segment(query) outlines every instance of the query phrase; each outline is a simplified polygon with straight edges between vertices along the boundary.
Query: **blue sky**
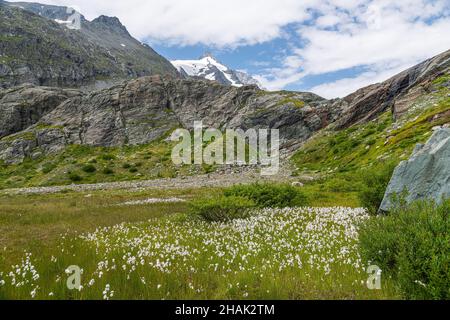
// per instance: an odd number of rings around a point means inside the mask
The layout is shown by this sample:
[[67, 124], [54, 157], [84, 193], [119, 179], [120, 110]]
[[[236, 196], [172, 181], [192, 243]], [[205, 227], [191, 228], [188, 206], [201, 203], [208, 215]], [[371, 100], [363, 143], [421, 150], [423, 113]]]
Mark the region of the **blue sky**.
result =
[[384, 80], [428, 58], [450, 49], [450, 0], [263, 0], [130, 0], [126, 1], [92, 0], [41, 0], [45, 3], [71, 6], [76, 5], [89, 20], [101, 14], [117, 16], [134, 36], [147, 43], [168, 59], [195, 59], [207, 51], [213, 53], [219, 60], [233, 69], [244, 70], [258, 79], [269, 90], [285, 89], [290, 90], [312, 91], [327, 98], [342, 97], [364, 86]]

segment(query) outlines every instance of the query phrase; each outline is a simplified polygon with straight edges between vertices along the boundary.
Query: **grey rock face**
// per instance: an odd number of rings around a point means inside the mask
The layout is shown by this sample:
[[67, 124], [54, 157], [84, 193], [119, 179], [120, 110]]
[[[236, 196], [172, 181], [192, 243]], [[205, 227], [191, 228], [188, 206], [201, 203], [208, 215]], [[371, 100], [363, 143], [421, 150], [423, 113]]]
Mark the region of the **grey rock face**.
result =
[[442, 75], [450, 73], [450, 50], [449, 50], [437, 56], [423, 62], [381, 83], [372, 85], [361, 89], [346, 97], [337, 101], [347, 108], [341, 119], [337, 122], [336, 127], [340, 129], [348, 127], [356, 123], [362, 123], [375, 119], [378, 115], [387, 110], [392, 109], [395, 118], [401, 117], [418, 97], [426, 93], [433, 80]]
[[37, 146], [35, 140], [20, 139], [16, 139], [12, 142], [1, 140], [0, 143], [0, 159], [4, 160], [7, 164], [14, 164], [21, 163], [27, 155], [31, 155], [33, 151]]
[[394, 194], [400, 194], [406, 189], [408, 194], [406, 199], [409, 203], [421, 199], [432, 199], [439, 203], [445, 198], [450, 197], [450, 128], [439, 128], [425, 145], [417, 145], [410, 159], [401, 163], [396, 169], [388, 187], [383, 201], [379, 211], [389, 211], [393, 205], [391, 199]]
[[[191, 129], [196, 121], [203, 121], [204, 126], [222, 129], [231, 128], [240, 128], [246, 130], [250, 128], [268, 128], [280, 130], [282, 148], [306, 140], [314, 133], [337, 119], [342, 109], [329, 107], [324, 99], [309, 93], [266, 93], [255, 86], [237, 87], [226, 86], [203, 80], [184, 80], [155, 76], [140, 78], [122, 83], [111, 88], [83, 95], [75, 95], [60, 104], [50, 112], [42, 116], [36, 124], [17, 134], [8, 136], [0, 140], [0, 158], [9, 163], [22, 161], [24, 157], [32, 155], [37, 149], [45, 154], [58, 151], [70, 144], [81, 144], [95, 146], [116, 146], [145, 144], [164, 137], [177, 128]], [[291, 100], [303, 101], [304, 107], [296, 106]]]
[[38, 122], [44, 115], [50, 112], [58, 106], [62, 102], [70, 98], [81, 94], [81, 92], [74, 90], [68, 90], [45, 87], [36, 87], [29, 84], [5, 90], [0, 90], [0, 138], [19, 132]]

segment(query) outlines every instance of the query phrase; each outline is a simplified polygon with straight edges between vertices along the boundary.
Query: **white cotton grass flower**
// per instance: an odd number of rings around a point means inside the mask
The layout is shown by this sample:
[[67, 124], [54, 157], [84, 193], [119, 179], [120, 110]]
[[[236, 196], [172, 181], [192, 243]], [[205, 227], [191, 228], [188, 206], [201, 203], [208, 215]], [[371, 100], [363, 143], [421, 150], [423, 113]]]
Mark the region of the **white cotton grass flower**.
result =
[[[264, 209], [255, 211], [249, 218], [222, 222], [209, 223], [195, 220], [189, 220], [181, 222], [169, 219], [156, 220], [140, 223], [125, 223], [97, 229], [93, 232], [80, 235], [70, 240], [80, 242], [92, 249], [98, 259], [95, 263], [93, 271], [81, 270], [89, 280], [84, 291], [94, 290], [94, 285], [104, 279], [111, 281], [102, 291], [103, 299], [108, 300], [116, 296], [120, 297], [120, 289], [115, 283], [113, 274], [119, 272], [124, 274], [124, 281], [138, 281], [158, 294], [160, 298], [165, 297], [168, 293], [161, 289], [166, 285], [157, 278], [152, 278], [152, 274], [163, 275], [181, 273], [189, 274], [184, 287], [192, 294], [201, 294], [206, 291], [201, 282], [191, 280], [206, 274], [214, 274], [230, 281], [225, 284], [232, 294], [245, 298], [249, 296], [248, 284], [244, 283], [237, 276], [241, 273], [246, 273], [263, 281], [280, 272], [293, 271], [303, 274], [305, 278], [317, 277], [316, 271], [323, 280], [334, 273], [336, 269], [342, 272], [365, 274], [362, 261], [358, 251], [358, 225], [370, 217], [367, 212], [360, 208], [304, 208]], [[36, 285], [40, 277], [31, 260], [31, 254], [26, 254], [21, 263], [12, 267], [10, 271], [0, 278], [0, 286], [11, 283], [14, 287], [27, 287], [36, 296]], [[65, 276], [57, 275], [56, 283], [65, 281]], [[72, 249], [65, 245], [67, 255], [72, 254]], [[62, 259], [52, 256], [51, 261], [55, 262]], [[116, 290], [111, 290], [110, 283]], [[360, 286], [359, 282], [354, 286]]]

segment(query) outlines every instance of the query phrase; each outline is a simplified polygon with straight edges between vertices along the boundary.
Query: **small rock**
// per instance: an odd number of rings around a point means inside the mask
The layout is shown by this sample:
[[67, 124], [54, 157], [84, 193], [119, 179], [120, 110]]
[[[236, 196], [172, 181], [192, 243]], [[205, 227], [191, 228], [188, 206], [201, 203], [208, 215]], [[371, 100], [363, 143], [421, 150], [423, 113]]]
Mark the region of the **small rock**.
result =
[[292, 185], [294, 187], [302, 187], [305, 185], [303, 183], [299, 182], [293, 182]]

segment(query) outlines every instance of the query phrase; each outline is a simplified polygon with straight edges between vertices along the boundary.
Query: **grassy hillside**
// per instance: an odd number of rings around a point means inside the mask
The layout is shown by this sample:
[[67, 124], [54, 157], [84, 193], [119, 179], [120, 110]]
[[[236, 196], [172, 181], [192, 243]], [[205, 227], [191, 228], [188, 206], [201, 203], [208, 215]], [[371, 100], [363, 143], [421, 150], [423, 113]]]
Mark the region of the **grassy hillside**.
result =
[[23, 163], [15, 165], [0, 164], [0, 188], [10, 188], [30, 186], [40, 186], [63, 185], [75, 183], [79, 184], [105, 182], [137, 180], [175, 177], [179, 174], [189, 174], [190, 170], [197, 170], [204, 173], [203, 168], [175, 167], [172, 162], [171, 158], [172, 144], [164, 141], [159, 141], [148, 145], [116, 148], [92, 147], [88, 146], [74, 145], [68, 147], [61, 153], [35, 159], [27, 158]]
[[310, 140], [293, 156], [292, 160], [296, 165], [298, 172], [309, 172], [318, 173], [325, 177], [331, 177], [345, 173], [354, 173], [359, 170], [376, 165], [382, 162], [392, 161], [397, 162], [408, 159], [416, 144], [426, 142], [431, 135], [433, 127], [450, 123], [450, 98], [449, 75], [438, 78], [434, 83], [433, 92], [423, 96], [414, 102], [407, 114], [397, 121], [393, 120], [392, 111], [387, 111], [377, 119], [365, 124], [356, 125], [341, 131], [335, 131], [331, 129], [323, 130]]

